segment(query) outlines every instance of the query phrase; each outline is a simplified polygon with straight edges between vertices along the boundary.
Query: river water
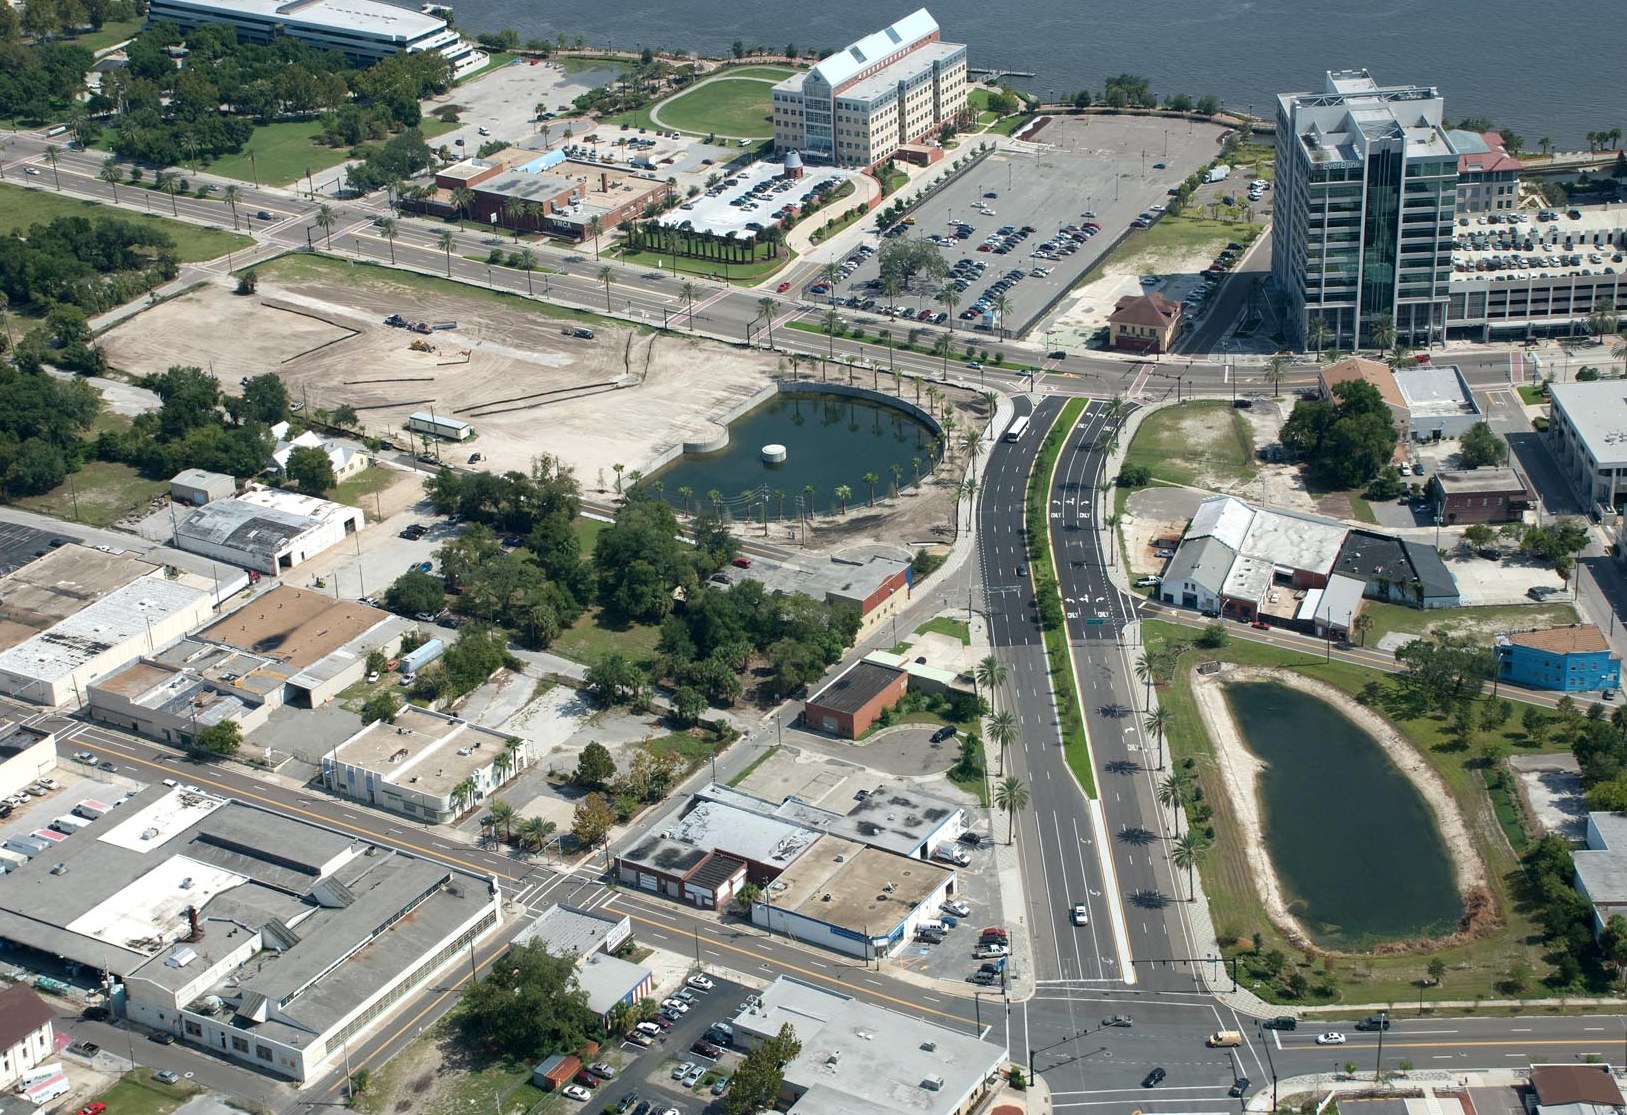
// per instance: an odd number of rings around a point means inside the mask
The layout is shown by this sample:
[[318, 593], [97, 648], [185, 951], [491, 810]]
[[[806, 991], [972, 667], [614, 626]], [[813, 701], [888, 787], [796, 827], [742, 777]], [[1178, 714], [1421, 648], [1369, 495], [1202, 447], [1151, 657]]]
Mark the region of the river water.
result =
[[[1617, 43], [1627, 19], [1620, 0], [1208, 0], [1152, 5], [1136, 0], [1029, 0], [1013, 6], [980, 0], [931, 0], [929, 6], [947, 40], [969, 43], [972, 66], [1034, 71], [1034, 80], [1013, 82], [1047, 96], [1088, 87], [1100, 91], [1106, 78], [1122, 71], [1146, 76], [1157, 93], [1215, 94], [1228, 104], [1273, 119], [1272, 98], [1279, 92], [1321, 89], [1323, 70], [1366, 67], [1382, 82], [1432, 84], [1443, 90], [1450, 119], [1481, 115], [1520, 134], [1531, 151], [1545, 135], [1560, 149], [1584, 148], [1586, 132], [1626, 126]], [[837, 48], [919, 7], [919, 0], [878, 5], [840, 0], [809, 6], [799, 0], [622, 0], [598, 6], [543, 4], [530, 0], [454, 0], [459, 24], [475, 30], [514, 28], [525, 38], [583, 37], [590, 45], [632, 50], [645, 45], [722, 55], [736, 39], [782, 52], [789, 41], [800, 48]]]
[[1324, 700], [1269, 681], [1227, 685], [1226, 699], [1248, 748], [1266, 764], [1258, 787], [1265, 841], [1291, 909], [1316, 943], [1339, 949], [1359, 949], [1380, 941], [1450, 933], [1464, 912], [1450, 861], [1429, 808], [1412, 782], [1392, 764], [1382, 746]]

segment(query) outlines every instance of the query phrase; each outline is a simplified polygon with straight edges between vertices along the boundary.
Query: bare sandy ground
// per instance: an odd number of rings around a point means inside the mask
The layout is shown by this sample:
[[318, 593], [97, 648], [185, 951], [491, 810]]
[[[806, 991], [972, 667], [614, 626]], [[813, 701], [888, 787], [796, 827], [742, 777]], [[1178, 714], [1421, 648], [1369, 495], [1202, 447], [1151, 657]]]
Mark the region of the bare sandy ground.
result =
[[1430, 809], [1452, 859], [1457, 889], [1466, 897], [1486, 890], [1487, 871], [1472, 841], [1467, 823], [1438, 773], [1418, 754], [1414, 746], [1380, 716], [1334, 688], [1289, 671], [1224, 665], [1214, 674], [1189, 674], [1196, 703], [1208, 734], [1214, 742], [1217, 767], [1244, 834], [1245, 853], [1269, 917], [1301, 947], [1317, 948], [1297, 918], [1290, 912], [1279, 877], [1267, 851], [1259, 807], [1258, 781], [1265, 764], [1247, 748], [1223, 694], [1226, 684], [1248, 681], [1268, 681], [1286, 685], [1331, 703], [1381, 744], [1395, 766], [1416, 785]]

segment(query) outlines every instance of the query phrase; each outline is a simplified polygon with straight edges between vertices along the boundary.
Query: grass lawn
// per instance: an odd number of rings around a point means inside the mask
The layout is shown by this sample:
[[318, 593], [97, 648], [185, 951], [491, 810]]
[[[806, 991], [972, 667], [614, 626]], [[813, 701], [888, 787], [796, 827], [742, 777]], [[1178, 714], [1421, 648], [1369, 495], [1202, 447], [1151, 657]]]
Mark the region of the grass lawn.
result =
[[[373, 1079], [358, 1108], [371, 1112], [389, 1109], [383, 1106], [410, 1093], [416, 1097], [410, 1105], [421, 1115], [466, 1115], [473, 1111], [505, 1115], [556, 1111], [551, 1098], [530, 1084], [531, 1065], [502, 1058], [489, 1059], [484, 1055], [466, 1056], [449, 1024], [444, 1022], [417, 1039], [406, 1051], [373, 1073]], [[424, 1071], [425, 1063], [436, 1063], [436, 1045], [445, 1048], [439, 1071]]]
[[701, 83], [680, 93], [660, 106], [660, 118], [670, 127], [699, 134], [714, 132], [726, 136], [762, 139], [772, 136], [771, 95], [773, 80], [739, 76], [731, 73]]
[[332, 501], [362, 508], [365, 511], [374, 511], [379, 506], [377, 502], [364, 498], [386, 491], [407, 474], [377, 466], [370, 466], [360, 473], [341, 483], [326, 496]]
[[130, 20], [105, 22], [100, 30], [87, 32], [68, 41], [75, 45], [82, 46], [94, 52], [108, 48], [132, 38], [144, 25], [146, 20], [138, 18]]
[[572, 523], [572, 529], [579, 541], [582, 554], [586, 557], [592, 556], [598, 535], [610, 526], [608, 522], [579, 515]]
[[999, 134], [1010, 136], [1032, 121], [1034, 115], [1027, 113], [1020, 113], [1002, 119], [993, 126], [987, 130]]
[[168, 491], [168, 481], [145, 479], [131, 466], [122, 463], [91, 460], [56, 489], [41, 495], [21, 498], [15, 501], [16, 506], [61, 519], [97, 527], [106, 527], [122, 518], [133, 509], [144, 507], [154, 498]]
[[[730, 262], [726, 268], [730, 283], [752, 284], [784, 268], [795, 256], [782, 246], [781, 255], [777, 258], [757, 260], [749, 263]], [[648, 251], [621, 251], [619, 245], [614, 254], [618, 260], [650, 269], [673, 270], [674, 258], [671, 254]], [[721, 261], [688, 257], [681, 254], [676, 257], [677, 272], [706, 277], [716, 276], [721, 279], [725, 272]]]
[[479, 300], [546, 317], [607, 327], [627, 328], [627, 323], [545, 302], [465, 284], [453, 280], [367, 263], [359, 263], [300, 252], [286, 254], [254, 268], [262, 279], [289, 282], [313, 281], [336, 282], [377, 290], [394, 291], [406, 290], [426, 294]]
[[304, 177], [307, 168], [314, 172], [325, 170], [346, 160], [349, 155], [349, 148], [321, 146], [314, 140], [321, 130], [320, 121], [314, 118], [309, 120], [277, 122], [257, 127], [241, 153], [220, 157], [209, 166], [210, 173], [249, 182], [257, 180], [262, 184], [284, 186]]
[[117, 1111], [124, 1115], [167, 1115], [202, 1090], [184, 1078], [173, 1085], [166, 1085], [152, 1080], [150, 1069], [138, 1069], [123, 1076], [120, 1081], [98, 1098], [112, 1111]]
[[1147, 229], [1134, 234], [1126, 240], [1125, 247], [1140, 251], [1169, 250], [1184, 253], [1201, 248], [1205, 254], [1221, 251], [1228, 242], [1236, 241], [1246, 244], [1260, 231], [1261, 225], [1232, 222], [1185, 214], [1166, 215]]
[[717, 71], [732, 77], [753, 77], [767, 80], [771, 82], [778, 82], [790, 76], [797, 71], [791, 67], [770, 65], [749, 65], [745, 66], [730, 67]]
[[1204, 477], [1245, 482], [1254, 475], [1252, 439], [1246, 421], [1224, 400], [1202, 400], [1160, 410], [1148, 416], [1140, 425], [1126, 455], [1125, 464], [1146, 466], [1154, 478], [1175, 484], [1196, 485]]
[[[47, 222], [58, 216], [113, 217], [161, 230], [174, 240], [178, 259], [185, 263], [215, 259], [253, 244], [249, 236], [211, 229], [159, 216], [132, 212], [44, 190], [37, 190], [0, 183], [0, 235], [13, 230], [25, 231], [30, 224]], [[129, 194], [129, 188], [121, 189], [121, 197]]]
[[1523, 402], [1528, 405], [1545, 405], [1548, 401], [1546, 394], [1542, 391], [1541, 386], [1536, 384], [1520, 384], [1517, 389]]
[[1567, 603], [1466, 607], [1425, 611], [1404, 606], [1368, 600], [1363, 602], [1362, 614], [1372, 616], [1376, 624], [1367, 636], [1368, 644], [1374, 643], [1390, 632], [1424, 634], [1442, 627], [1456, 634], [1475, 634], [1487, 637], [1496, 632], [1520, 628], [1562, 626], [1576, 622], [1577, 615], [1573, 606]]
[[[1517, 866], [1513, 853], [1502, 840], [1480, 777], [1475, 749], [1453, 750], [1437, 717], [1427, 716], [1409, 720], [1391, 720], [1438, 772], [1465, 815], [1471, 832], [1478, 834], [1493, 893], [1505, 920], [1504, 928], [1470, 942], [1431, 954], [1341, 957], [1334, 961], [1340, 991], [1334, 1001], [1416, 1003], [1428, 956], [1439, 955], [1449, 967], [1442, 989], [1429, 991], [1431, 998], [1446, 994], [1455, 999], [1498, 995], [1495, 985], [1516, 961], [1528, 961], [1540, 977], [1548, 972], [1538, 949], [1527, 949], [1525, 941], [1537, 929], [1513, 906], [1505, 881]], [[1245, 941], [1255, 932], [1262, 934], [1264, 950], [1281, 949], [1314, 985], [1321, 980], [1322, 962], [1312, 965], [1280, 935], [1264, 913], [1242, 845], [1241, 833], [1229, 799], [1215, 777], [1212, 745], [1205, 732], [1187, 680], [1188, 669], [1206, 659], [1289, 668], [1355, 695], [1371, 681], [1384, 682], [1385, 674], [1347, 662], [1325, 662], [1315, 655], [1235, 640], [1219, 651], [1188, 650], [1172, 683], [1160, 688], [1159, 702], [1169, 713], [1168, 738], [1172, 761], [1194, 760], [1216, 835], [1215, 846], [1200, 868], [1217, 932], [1225, 939]], [[1142, 626], [1147, 649], [1193, 639], [1191, 630], [1151, 620]], [[1480, 733], [1480, 738], [1501, 738], [1516, 752], [1527, 743], [1516, 714], [1501, 731]], [[1328, 1002], [1312, 993], [1308, 1002]]]
[[491, 71], [510, 64], [515, 61], [518, 56], [512, 53], [499, 51], [492, 51], [489, 55], [487, 64], [457, 80], [456, 84], [461, 86]]
[[691, 731], [683, 731], [652, 739], [644, 745], [652, 754], [677, 753], [686, 761], [686, 771], [692, 771], [726, 748], [733, 740], [726, 737], [719, 737], [704, 729], [698, 729]]
[[970, 641], [969, 627], [966, 622], [949, 617], [940, 616], [932, 619], [921, 625], [916, 629], [918, 633], [936, 633], [956, 638], [964, 645], [969, 645]]
[[1233, 156], [1232, 166], [1244, 169], [1250, 178], [1259, 178], [1269, 181], [1274, 179], [1275, 167], [1275, 149], [1271, 146], [1258, 143], [1247, 142], [1239, 145]]
[[636, 665], [647, 668], [653, 664], [656, 644], [660, 633], [658, 627], [634, 625], [617, 628], [602, 621], [599, 608], [590, 608], [569, 629], [563, 631], [550, 649], [555, 653], [581, 663], [592, 664], [602, 656], [613, 651], [620, 652]]

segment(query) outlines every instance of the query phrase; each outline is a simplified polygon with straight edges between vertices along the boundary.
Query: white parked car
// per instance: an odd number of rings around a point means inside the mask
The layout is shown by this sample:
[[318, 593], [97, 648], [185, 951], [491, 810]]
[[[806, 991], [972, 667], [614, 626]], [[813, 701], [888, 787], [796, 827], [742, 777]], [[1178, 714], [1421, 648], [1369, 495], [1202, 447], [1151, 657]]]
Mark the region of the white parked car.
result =
[[1315, 1041], [1317, 1045], [1342, 1045], [1346, 1043], [1346, 1039], [1345, 1035], [1339, 1032], [1324, 1032], [1316, 1037]]
[[689, 978], [687, 982], [690, 987], [701, 990], [711, 990], [715, 986], [712, 980], [705, 976], [697, 974]]
[[672, 1070], [671, 1075], [671, 1079], [676, 1080], [681, 1080], [691, 1071], [697, 1067], [693, 1062], [688, 1061], [684, 1061]]
[[942, 902], [941, 909], [957, 917], [970, 917], [971, 907], [964, 901], [957, 899], [953, 899]]
[[1007, 957], [1010, 951], [1008, 946], [993, 943], [979, 946], [974, 953], [974, 959], [993, 959]]
[[569, 1084], [562, 1089], [562, 1093], [566, 1098], [582, 1102], [586, 1102], [592, 1098], [592, 1094], [588, 1089], [576, 1084]]
[[686, 1014], [690, 1009], [688, 1004], [677, 998], [667, 998], [662, 1001], [662, 1006], [678, 1011], [681, 1014]]

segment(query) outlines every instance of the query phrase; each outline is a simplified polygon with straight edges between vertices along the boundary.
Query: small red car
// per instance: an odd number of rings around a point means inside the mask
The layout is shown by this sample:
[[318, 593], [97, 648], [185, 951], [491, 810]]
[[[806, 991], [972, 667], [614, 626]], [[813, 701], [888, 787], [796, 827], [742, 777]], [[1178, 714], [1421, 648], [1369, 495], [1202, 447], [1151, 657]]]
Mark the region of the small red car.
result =
[[1267, 631], [1271, 629], [1269, 624], [1263, 621], [1256, 620], [1251, 622], [1250, 626], [1256, 629]]
[[107, 1105], [99, 1101], [93, 1101], [85, 1106], [81, 1111], [79, 1115], [100, 1115], [107, 1110]]
[[791, 285], [788, 281], [780, 283], [777, 288], [777, 293], [785, 293], [790, 289]]
[[743, 556], [737, 556], [732, 561], [733, 565], [743, 569], [747, 569], [751, 567], [751, 562], [750, 558]]

